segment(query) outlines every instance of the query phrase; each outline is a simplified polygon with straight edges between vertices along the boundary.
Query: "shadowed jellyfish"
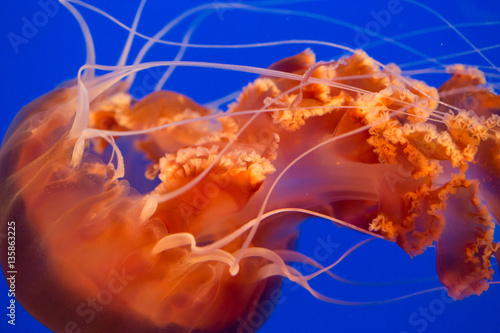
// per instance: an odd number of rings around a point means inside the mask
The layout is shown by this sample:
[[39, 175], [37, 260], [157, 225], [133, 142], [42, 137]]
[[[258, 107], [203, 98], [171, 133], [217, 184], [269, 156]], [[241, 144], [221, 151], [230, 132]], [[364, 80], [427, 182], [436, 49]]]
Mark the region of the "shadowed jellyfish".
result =
[[[222, 46], [190, 43], [190, 39], [210, 13], [222, 19], [237, 11], [285, 14], [276, 7], [255, 7], [241, 3], [211, 3], [187, 11], [151, 38], [136, 32], [144, 0], [129, 30], [130, 34], [116, 66], [96, 65], [92, 37], [76, 8], [99, 10], [78, 1], [61, 2], [80, 21], [88, 49], [87, 62], [75, 78], [22, 108], [3, 140], [0, 158], [2, 235], [9, 221], [16, 221], [16, 267], [19, 273], [17, 298], [33, 316], [53, 331], [194, 332], [256, 331], [265, 320], [254, 323], [255, 312], [273, 311], [283, 278], [294, 282], [320, 300], [345, 305], [358, 305], [397, 300], [389, 297], [381, 301], [341, 300], [331, 291], [318, 291], [310, 285], [319, 274], [343, 281], [331, 271], [338, 262], [321, 263], [295, 250], [301, 238], [300, 225], [312, 215], [358, 232], [397, 243], [412, 258], [434, 246], [438, 279], [452, 298], [458, 300], [485, 292], [493, 279], [492, 262], [499, 250], [493, 233], [500, 216], [500, 98], [495, 92], [498, 69], [480, 49], [473, 52], [489, 65], [484, 68], [452, 64], [435, 69], [405, 71], [395, 64], [385, 65], [371, 57], [357, 44], [375, 37], [355, 34], [352, 46], [307, 40], [269, 43], [268, 48], [297, 43], [303, 51], [287, 57], [277, 57], [268, 68], [184, 59], [185, 47], [211, 50]], [[240, 93], [203, 106], [186, 95], [163, 88], [172, 73], [186, 67], [258, 74]], [[181, 49], [173, 61], [145, 61], [146, 52], [165, 43]], [[163, 42], [165, 35], [189, 17], [195, 17], [181, 43]], [[408, 75], [446, 72], [449, 77], [438, 89]], [[137, 97], [139, 83], [152, 79], [143, 74], [160, 70], [154, 92]], [[317, 61], [314, 48], [342, 52], [335, 60]], [[132, 38], [146, 40], [131, 60]], [[395, 16], [402, 8], [389, 3], [384, 11]], [[254, 45], [230, 45], [240, 51], [265, 47]], [[9, 271], [6, 250], [1, 256], [4, 272]], [[292, 264], [308, 265], [308, 274]], [[420, 7], [413, 2], [404, 2], [405, 6]], [[190, 83], [197, 86], [197, 76]]]

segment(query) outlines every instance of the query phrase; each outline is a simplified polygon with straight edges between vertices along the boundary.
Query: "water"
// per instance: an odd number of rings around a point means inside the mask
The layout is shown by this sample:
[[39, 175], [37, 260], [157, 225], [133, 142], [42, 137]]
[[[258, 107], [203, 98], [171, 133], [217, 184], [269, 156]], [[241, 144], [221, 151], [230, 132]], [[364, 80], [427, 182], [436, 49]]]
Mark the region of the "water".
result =
[[[486, 71], [497, 75], [490, 82], [499, 84], [498, 72], [482, 57], [476, 53], [440, 60], [439, 57], [470, 51], [472, 47], [442, 20], [430, 12], [409, 2], [387, 1], [353, 1], [345, 3], [334, 1], [318, 1], [302, 3], [278, 4], [263, 8], [286, 9], [287, 13], [244, 11], [224, 1], [193, 33], [190, 43], [209, 44], [233, 44], [266, 42], [294, 39], [312, 39], [365, 48], [370, 55], [383, 63], [394, 62], [400, 65], [424, 61], [410, 69], [435, 68], [440, 64], [464, 63], [487, 67]], [[500, 291], [494, 284], [485, 294], [452, 303], [440, 290], [393, 303], [362, 306], [339, 306], [318, 301], [306, 291], [290, 283], [285, 283], [276, 309], [259, 332], [465, 332], [498, 331], [495, 318]], [[52, 89], [65, 80], [73, 78], [85, 59], [84, 41], [74, 18], [61, 6], [43, 6], [51, 1], [27, 4], [5, 3], [0, 13], [1, 31], [0, 75], [3, 79], [1, 92], [3, 97], [0, 130], [3, 135], [18, 110], [28, 102]], [[375, 240], [355, 252], [333, 271], [345, 278], [378, 285], [345, 286], [323, 277], [312, 283], [318, 290], [331, 297], [355, 301], [373, 301], [387, 299], [439, 286], [435, 271], [434, 250], [430, 249], [422, 256], [411, 259], [395, 244]], [[422, 1], [452, 24], [478, 49], [500, 45], [500, 5], [499, 1], [446, 0], [437, 2]], [[191, 68], [175, 70], [165, 87], [186, 94], [201, 103], [207, 103], [238, 90], [253, 79], [255, 75]], [[273, 62], [311, 46], [320, 61], [336, 58], [345, 52], [324, 46], [299, 44], [287, 46], [255, 48], [249, 50], [189, 49], [183, 59], [239, 64], [266, 67]], [[324, 221], [314, 220], [303, 225], [305, 238], [299, 245], [304, 252], [322, 251], [325, 264], [333, 261], [351, 246], [365, 238], [351, 231], [339, 229]], [[101, 64], [115, 64], [127, 35], [124, 30], [86, 10], [81, 9], [96, 39], [97, 62]], [[149, 0], [139, 27], [141, 33], [153, 35], [165, 22], [202, 2], [185, 0], [181, 5]], [[15, 328], [8, 324], [4, 314], [0, 323], [3, 332], [50, 332], [18, 306]], [[109, 12], [127, 25], [131, 24], [138, 1], [127, 3], [112, 1], [101, 4], [96, 1], [91, 3]], [[173, 59], [178, 48], [158, 48], [145, 59]], [[134, 93], [138, 98], [153, 89], [146, 74], [141, 75]], [[179, 25], [167, 38], [180, 42], [193, 19]], [[443, 74], [426, 74], [416, 77], [436, 86], [448, 77]], [[500, 67], [500, 47], [483, 51], [484, 57]], [[4, 311], [8, 303], [7, 286], [2, 279], [0, 304]], [[418, 34], [391, 43], [386, 40], [412, 31]], [[267, 309], [263, 306], [257, 322], [268, 317]], [[326, 17], [344, 22], [340, 25], [331, 20], [327, 22]], [[240, 4], [267, 4], [258, 2], [246, 1]], [[493, 260], [493, 269], [498, 270], [497, 262]], [[422, 56], [439, 60], [431, 62]]]

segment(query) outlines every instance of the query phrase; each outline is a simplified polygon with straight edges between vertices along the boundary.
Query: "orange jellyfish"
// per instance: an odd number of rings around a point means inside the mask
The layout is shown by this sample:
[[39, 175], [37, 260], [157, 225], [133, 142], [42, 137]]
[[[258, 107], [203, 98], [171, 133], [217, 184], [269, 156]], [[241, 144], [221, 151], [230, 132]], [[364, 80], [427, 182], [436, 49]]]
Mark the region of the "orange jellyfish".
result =
[[[437, 89], [393, 64], [384, 65], [360, 49], [338, 44], [309, 41], [294, 42], [309, 45], [293, 55], [276, 58], [267, 68], [182, 59], [184, 47], [197, 47], [188, 40], [203, 16], [192, 24], [181, 43], [168, 42], [182, 49], [173, 61], [146, 61], [146, 52], [164, 41], [162, 37], [187, 16], [208, 11], [225, 17], [235, 10], [257, 11], [256, 7], [239, 3], [211, 3], [186, 11], [151, 38], [139, 33], [138, 22], [146, 1], [141, 2], [116, 67], [96, 64], [92, 36], [77, 9], [83, 7], [110, 19], [108, 13], [79, 1], [60, 1], [82, 25], [88, 53], [87, 61], [73, 80], [36, 99], [21, 110], [7, 132], [0, 151], [0, 221], [2, 228], [2, 248], [13, 248], [15, 260], [4, 251], [0, 257], [5, 276], [15, 270], [16, 298], [40, 323], [57, 332], [256, 332], [279, 302], [282, 281], [291, 281], [320, 300], [346, 306], [379, 302], [346, 300], [314, 287], [316, 277], [346, 280], [331, 271], [339, 262], [323, 263], [318, 253], [309, 256], [296, 250], [302, 236], [301, 224], [312, 216], [364, 235], [397, 243], [411, 258], [435, 250], [438, 279], [449, 297], [459, 300], [485, 292], [493, 281], [495, 260], [500, 251], [493, 234], [500, 217], [500, 98], [486, 79], [499, 78], [467, 65], [445, 66], [449, 78]], [[205, 68], [257, 74], [232, 100], [204, 105], [181, 93], [161, 88], [175, 68]], [[154, 91], [137, 98], [137, 79], [160, 69]], [[317, 61], [314, 47], [326, 47], [345, 52], [334, 60]], [[134, 38], [146, 40], [134, 59], [129, 59]], [[374, 23], [383, 13], [398, 14], [399, 7], [389, 6], [374, 15]], [[364, 241], [347, 250], [346, 256], [368, 242]], [[294, 262], [307, 266], [307, 272], [295, 267]], [[280, 9], [259, 9], [279, 15]]]

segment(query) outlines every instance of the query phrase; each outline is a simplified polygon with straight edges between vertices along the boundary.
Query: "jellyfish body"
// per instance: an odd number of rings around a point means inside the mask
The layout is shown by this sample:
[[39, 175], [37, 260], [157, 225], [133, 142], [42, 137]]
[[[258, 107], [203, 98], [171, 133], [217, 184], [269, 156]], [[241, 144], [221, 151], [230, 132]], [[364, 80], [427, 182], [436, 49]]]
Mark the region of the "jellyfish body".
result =
[[[247, 325], [260, 303], [274, 304], [283, 276], [296, 282], [322, 300], [337, 301], [314, 292], [307, 280], [289, 265], [298, 257], [292, 250], [299, 233], [297, 227], [309, 215], [321, 216], [344, 226], [398, 243], [410, 256], [419, 255], [435, 242], [439, 279], [455, 300], [484, 292], [492, 275], [491, 258], [499, 246], [493, 242], [494, 222], [499, 220], [500, 135], [499, 96], [481, 85], [486, 81], [479, 70], [462, 66], [448, 67], [452, 78], [438, 89], [404, 76], [396, 65], [383, 66], [361, 51], [331, 62], [319, 63], [310, 49], [272, 64], [259, 78], [247, 86], [226, 112], [214, 112], [182, 94], [159, 90], [137, 101], [119, 78], [156, 65], [115, 67], [106, 77], [87, 76], [45, 95], [24, 108], [7, 133], [0, 154], [1, 199], [0, 222], [15, 221], [22, 229], [17, 264], [21, 273], [18, 299], [34, 316], [53, 330], [172, 332], [200, 332], [233, 331], [244, 326], [256, 331], [260, 325]], [[152, 190], [136, 189], [137, 178], [154, 185]], [[134, 167], [138, 156], [148, 161], [146, 168]], [[28, 288], [34, 275], [37, 280], [36, 288]], [[2, 255], [2, 267], [6, 270], [7, 258]]]
[[[256, 275], [261, 259], [251, 260], [241, 266], [242, 274], [232, 277], [223, 263], [212, 263], [210, 257], [192, 256], [186, 247], [178, 247], [160, 254], [153, 254], [153, 249], [157, 242], [167, 234], [184, 232], [196, 235], [211, 230], [181, 217], [183, 209], [163, 214], [159, 209], [157, 215], [171, 223], [164, 223], [155, 216], [145, 221], [140, 215], [146, 201], [131, 188], [126, 180], [117, 181], [113, 176], [116, 171], [93, 154], [84, 156], [79, 167], [75, 169], [70, 164], [75, 141], [68, 138], [76, 90], [69, 88], [52, 92], [29, 105], [23, 111], [23, 121], [5, 142], [2, 151], [2, 175], [11, 175], [2, 179], [2, 216], [24, 226], [30, 235], [18, 240], [19, 253], [17, 263], [20, 272], [36, 272], [38, 287], [25, 289], [18, 297], [32, 314], [54, 330], [66, 330], [74, 325], [75, 310], [85, 320], [80, 324], [87, 330], [103, 330], [116, 329], [116, 319], [125, 320], [122, 330], [141, 331], [163, 327], [171, 331], [195, 328], [204, 331], [222, 331], [240, 323], [261, 297], [268, 297], [272, 286], [278, 288], [279, 280], [260, 282]], [[61, 287], [51, 306], [39, 307], [39, 300], [50, 305], [45, 296], [48, 284]], [[95, 319], [90, 311], [96, 299], [99, 307], [105, 305], [105, 314]], [[31, 275], [21, 279], [23, 287], [28, 285]], [[220, 233], [227, 228], [211, 228]], [[189, 193], [181, 200], [192, 200]], [[53, 317], [55, 306], [60, 316]], [[170, 201], [167, 205], [176, 206], [180, 204]], [[119, 309], [127, 303], [128, 311]], [[224, 319], [218, 316], [224, 310]], [[208, 233], [214, 238], [220, 235]]]

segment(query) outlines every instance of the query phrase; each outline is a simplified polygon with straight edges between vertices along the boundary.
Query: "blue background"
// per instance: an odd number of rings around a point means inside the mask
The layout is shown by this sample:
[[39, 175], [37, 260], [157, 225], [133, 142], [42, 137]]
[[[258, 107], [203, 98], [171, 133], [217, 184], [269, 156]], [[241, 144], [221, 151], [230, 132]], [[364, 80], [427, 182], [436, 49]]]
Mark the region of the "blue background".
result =
[[[401, 13], [391, 15], [389, 22], [377, 23], [374, 14], [387, 9], [389, 1], [368, 1], [352, 0], [347, 2], [331, 1], [318, 1], [302, 3], [258, 3], [295, 12], [282, 14], [244, 11], [232, 8], [219, 9], [207, 17], [193, 34], [192, 42], [206, 44], [239, 44], [294, 39], [312, 39], [365, 47], [369, 54], [383, 63], [393, 62], [403, 64], [422, 60], [422, 54], [417, 55], [391, 43], [383, 43], [380, 39], [416, 31], [420, 33], [399, 41], [428, 56], [434, 58], [472, 49], [451, 28], [428, 32], [420, 30], [444, 26], [444, 22], [429, 12], [408, 2], [400, 2]], [[451, 303], [438, 291], [387, 304], [364, 306], [341, 306], [318, 301], [301, 288], [285, 282], [279, 304], [260, 332], [499, 332], [497, 315], [500, 304], [500, 287], [494, 285], [482, 296]], [[16, 49], [9, 40], [9, 32], [21, 35], [25, 20], [32, 21], [43, 10], [36, 1], [9, 2], [0, 7], [0, 79], [1, 113], [0, 131], [3, 135], [16, 113], [22, 106], [76, 75], [78, 69], [85, 61], [85, 45], [76, 21], [66, 9], [59, 5], [57, 13], [43, 21], [36, 33]], [[354, 301], [371, 301], [387, 299], [439, 286], [435, 271], [434, 250], [430, 249], [422, 256], [411, 260], [396, 244], [380, 241], [373, 241], [356, 251], [333, 271], [346, 279], [363, 282], [357, 285], [339, 284], [323, 276], [313, 283], [318, 290], [331, 297]], [[430, 6], [452, 23], [479, 48], [500, 44], [500, 14], [500, 1], [446, 0], [420, 2]], [[176, 69], [165, 88], [185, 93], [201, 103], [209, 102], [239, 89], [254, 79], [256, 75], [195, 69]], [[309, 45], [297, 45], [234, 51], [226, 50], [189, 49], [183, 59], [250, 65], [264, 67], [279, 59], [299, 52]], [[352, 231], [337, 228], [325, 221], [311, 219], [304, 224], [299, 248], [306, 253], [313, 254], [327, 241], [333, 242], [332, 251], [324, 263], [334, 262], [347, 248], [366, 238]], [[124, 30], [87, 10], [81, 9], [95, 38], [98, 64], [116, 64], [127, 34]], [[165, 23], [202, 1], [150, 1], [146, 6], [138, 31], [151, 36]], [[18, 307], [15, 328], [7, 324], [7, 285], [2, 279], [0, 288], [0, 332], [50, 332]], [[91, 1], [130, 26], [139, 0], [131, 1]], [[158, 47], [145, 60], [174, 59], [177, 48]], [[336, 58], [343, 54], [335, 49], [311, 45], [321, 61]], [[475, 54], [446, 60], [442, 63], [462, 62], [481, 66], [490, 66]], [[179, 42], [192, 22], [191, 17], [166, 37]], [[446, 75], [427, 74], [418, 77], [438, 86], [446, 79]], [[322, 20], [321, 14], [357, 26], [358, 30]], [[497, 48], [484, 53], [494, 64], [500, 65], [500, 53]], [[435, 315], [426, 319], [417, 312], [428, 307]], [[365, 33], [367, 45], [355, 45], [360, 33]], [[425, 62], [411, 69], [432, 68], [435, 64]], [[375, 28], [378, 23], [379, 35], [369, 34], [366, 29]], [[316, 19], [295, 14], [299, 12], [316, 14]], [[468, 26], [459, 25], [478, 22], [494, 23]], [[494, 269], [498, 271], [498, 264], [493, 260]], [[245, 1], [238, 3], [252, 4], [257, 2]], [[499, 81], [498, 77], [490, 79], [494, 83]], [[490, 74], [496, 71], [485, 68]], [[412, 315], [417, 322], [411, 322]]]

